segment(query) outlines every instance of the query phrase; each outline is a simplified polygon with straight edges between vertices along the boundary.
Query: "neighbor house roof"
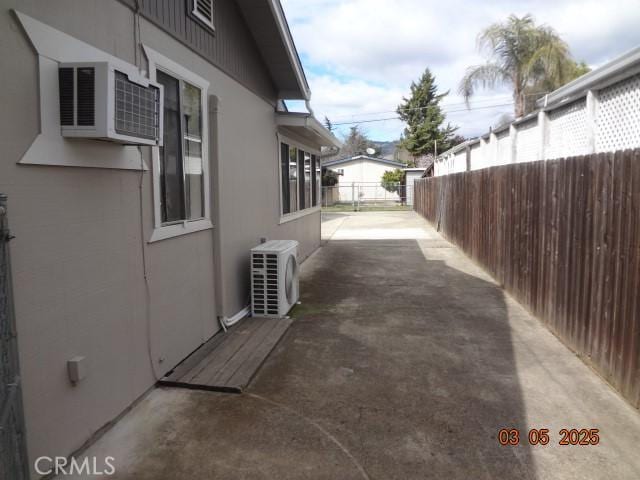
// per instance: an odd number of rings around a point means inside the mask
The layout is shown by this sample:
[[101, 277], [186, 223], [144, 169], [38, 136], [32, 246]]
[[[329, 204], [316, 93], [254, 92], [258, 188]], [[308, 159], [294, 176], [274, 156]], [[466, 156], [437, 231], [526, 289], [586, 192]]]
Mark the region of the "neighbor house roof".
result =
[[372, 161], [377, 162], [398, 168], [402, 168], [406, 167], [406, 164], [399, 162], [376, 157], [373, 157], [365, 155], [358, 155], [349, 157], [323, 162], [322, 166], [329, 167], [346, 163], [357, 160], [368, 160]]
[[287, 99], [309, 100], [311, 94], [300, 59], [297, 52], [289, 27], [279, 0], [236, 0], [239, 7], [254, 37], [257, 46], [273, 79], [280, 98]]

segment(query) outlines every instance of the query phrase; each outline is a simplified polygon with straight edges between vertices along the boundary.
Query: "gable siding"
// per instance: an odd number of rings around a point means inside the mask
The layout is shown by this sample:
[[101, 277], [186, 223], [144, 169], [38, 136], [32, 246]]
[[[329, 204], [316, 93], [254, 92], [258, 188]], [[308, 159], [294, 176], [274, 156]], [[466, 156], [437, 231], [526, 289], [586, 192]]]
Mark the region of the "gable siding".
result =
[[[140, 0], [141, 15], [179, 40], [259, 96], [271, 101], [277, 100], [277, 92], [267, 68], [258, 50], [253, 37], [235, 1], [231, 0], [214, 0], [214, 20], [215, 32], [210, 31], [191, 15], [192, 0]], [[122, 0], [127, 4], [135, 8], [135, 0]]]

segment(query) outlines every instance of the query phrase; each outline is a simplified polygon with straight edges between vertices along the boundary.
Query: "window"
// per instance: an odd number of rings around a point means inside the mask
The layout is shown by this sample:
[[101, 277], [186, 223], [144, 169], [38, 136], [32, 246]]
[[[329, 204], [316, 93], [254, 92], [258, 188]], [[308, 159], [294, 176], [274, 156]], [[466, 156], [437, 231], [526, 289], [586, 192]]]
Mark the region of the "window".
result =
[[305, 178], [305, 159], [306, 153], [302, 150], [298, 150], [298, 174], [299, 200], [298, 209], [303, 211], [306, 207], [306, 202], [305, 189], [306, 185]]
[[287, 214], [291, 212], [290, 198], [289, 179], [289, 145], [285, 143], [281, 143], [280, 162], [281, 160], [281, 169], [282, 201], [281, 199], [282, 207], [282, 215]]
[[311, 156], [308, 152], [304, 152], [304, 190], [305, 204], [306, 208], [313, 206], [311, 200], [311, 193], [312, 189], [311, 184]]
[[289, 147], [289, 198], [290, 196], [289, 213], [298, 211], [298, 202], [297, 161], [297, 147]]
[[186, 82], [173, 77], [163, 71], [157, 71], [157, 80], [164, 88], [164, 128], [163, 147], [160, 147], [160, 170], [161, 192], [160, 199], [161, 221], [164, 224], [204, 218], [203, 178], [201, 90]]
[[314, 154], [311, 158], [312, 160], [312, 178], [311, 182], [313, 190], [312, 197], [312, 206], [318, 206], [318, 201], [320, 196], [321, 190], [321, 168], [318, 156]]
[[163, 87], [164, 102], [163, 121], [163, 145], [153, 149], [153, 164], [155, 229], [150, 241], [154, 241], [206, 229], [211, 228], [209, 198], [207, 114], [206, 105], [208, 82], [145, 46], [145, 51], [149, 60], [151, 78], [155, 78]]
[[280, 149], [281, 208], [281, 214], [284, 216], [310, 210], [319, 205], [320, 186], [321, 180], [319, 156], [311, 153], [303, 147], [294, 146], [288, 142], [280, 142]]
[[193, 0], [193, 5], [192, 14], [199, 20], [205, 24], [205, 25], [213, 30], [214, 29], [213, 20], [213, 0]]

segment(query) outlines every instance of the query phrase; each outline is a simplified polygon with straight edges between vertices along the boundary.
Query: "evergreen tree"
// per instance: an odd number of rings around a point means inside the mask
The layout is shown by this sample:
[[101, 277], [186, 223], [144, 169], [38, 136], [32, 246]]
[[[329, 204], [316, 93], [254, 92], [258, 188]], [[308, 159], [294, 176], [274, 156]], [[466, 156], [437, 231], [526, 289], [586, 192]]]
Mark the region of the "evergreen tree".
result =
[[403, 135], [402, 146], [415, 156], [430, 154], [434, 154], [437, 145], [437, 151], [441, 153], [450, 148], [453, 135], [457, 128], [449, 124], [443, 125], [445, 118], [439, 103], [449, 93], [438, 94], [435, 78], [427, 68], [417, 83], [412, 81], [410, 98], [403, 98], [403, 103], [398, 107], [397, 112], [400, 117], [407, 125]]
[[329, 118], [326, 115], [324, 118], [324, 125], [331, 133], [333, 130], [333, 125]]
[[347, 157], [366, 154], [367, 148], [373, 148], [374, 144], [369, 139], [363, 131], [357, 125], [350, 128], [349, 134], [344, 138], [343, 145], [340, 150], [340, 156]]

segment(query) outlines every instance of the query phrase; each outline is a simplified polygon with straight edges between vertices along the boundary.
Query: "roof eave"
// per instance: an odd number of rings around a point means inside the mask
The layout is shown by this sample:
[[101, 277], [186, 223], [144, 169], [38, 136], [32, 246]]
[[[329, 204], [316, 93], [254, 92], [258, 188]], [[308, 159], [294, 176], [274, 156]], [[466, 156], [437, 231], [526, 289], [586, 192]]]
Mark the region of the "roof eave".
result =
[[342, 142], [338, 139], [316, 119], [310, 114], [295, 112], [276, 112], [276, 124], [281, 127], [287, 127], [295, 129], [304, 129], [309, 131], [315, 137], [316, 141], [320, 146], [331, 147], [342, 147]]
[[377, 162], [382, 163], [399, 168], [403, 168], [407, 166], [403, 163], [394, 161], [381, 158], [366, 156], [368, 155], [357, 155], [355, 156], [342, 158], [334, 160], [327, 161], [322, 164], [328, 167], [341, 164], [346, 163], [360, 159], [366, 159]]
[[[298, 54], [291, 33], [290, 29], [280, 2], [280, 0], [269, 0], [269, 4], [280, 34], [282, 40], [286, 47], [288, 56], [291, 66], [294, 71], [300, 90], [304, 100], [310, 100], [311, 96], [311, 92]], [[285, 91], [280, 91], [280, 98], [287, 99], [293, 99], [297, 98], [297, 92]]]

